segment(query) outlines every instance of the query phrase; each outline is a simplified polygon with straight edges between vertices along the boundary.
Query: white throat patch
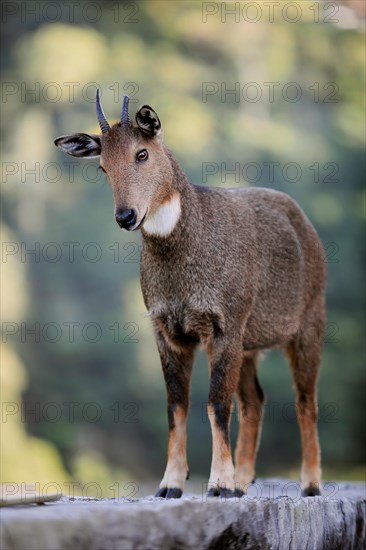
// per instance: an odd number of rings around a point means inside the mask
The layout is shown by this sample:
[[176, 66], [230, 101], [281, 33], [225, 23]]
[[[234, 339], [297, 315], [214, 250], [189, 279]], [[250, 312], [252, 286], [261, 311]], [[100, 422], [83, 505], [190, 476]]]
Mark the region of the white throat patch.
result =
[[174, 229], [180, 217], [181, 213], [180, 195], [176, 193], [166, 202], [161, 205], [155, 212], [148, 216], [143, 225], [143, 229], [148, 234], [162, 236], [168, 236]]

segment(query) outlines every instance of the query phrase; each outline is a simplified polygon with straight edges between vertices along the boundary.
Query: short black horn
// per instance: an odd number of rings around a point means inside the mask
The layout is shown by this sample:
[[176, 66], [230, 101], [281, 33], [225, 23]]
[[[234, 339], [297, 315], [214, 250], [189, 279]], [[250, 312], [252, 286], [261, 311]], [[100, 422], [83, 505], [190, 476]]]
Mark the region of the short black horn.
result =
[[106, 119], [102, 106], [101, 106], [99, 89], [97, 89], [96, 98], [96, 108], [97, 112], [98, 120], [102, 133], [106, 133], [106, 132], [111, 129]]
[[121, 116], [121, 123], [124, 124], [130, 124], [130, 120], [128, 112], [129, 97], [128, 96], [124, 96], [122, 109]]

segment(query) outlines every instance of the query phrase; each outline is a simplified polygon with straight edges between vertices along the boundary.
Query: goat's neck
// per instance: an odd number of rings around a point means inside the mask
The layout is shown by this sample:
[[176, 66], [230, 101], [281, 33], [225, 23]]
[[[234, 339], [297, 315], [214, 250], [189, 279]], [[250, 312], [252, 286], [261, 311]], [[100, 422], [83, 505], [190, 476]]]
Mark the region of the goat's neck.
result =
[[191, 242], [197, 238], [202, 220], [202, 213], [195, 188], [190, 182], [178, 162], [169, 150], [166, 150], [172, 165], [174, 175], [173, 180], [173, 190], [172, 197], [179, 201], [180, 207], [180, 212], [179, 217], [172, 231], [162, 236], [157, 234], [152, 234], [144, 230], [142, 231], [144, 242], [150, 247], [167, 251], [169, 249], [173, 250], [174, 248], [179, 247], [181, 252], [186, 248], [190, 246]]

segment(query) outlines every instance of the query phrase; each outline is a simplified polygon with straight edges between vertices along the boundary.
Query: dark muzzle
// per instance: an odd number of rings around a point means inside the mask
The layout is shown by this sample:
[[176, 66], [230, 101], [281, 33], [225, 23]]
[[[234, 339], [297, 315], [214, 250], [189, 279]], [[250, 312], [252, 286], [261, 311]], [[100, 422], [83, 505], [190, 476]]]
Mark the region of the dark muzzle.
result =
[[137, 217], [137, 214], [135, 210], [131, 209], [118, 209], [116, 212], [115, 217], [116, 221], [120, 227], [124, 229], [129, 230], [135, 225]]

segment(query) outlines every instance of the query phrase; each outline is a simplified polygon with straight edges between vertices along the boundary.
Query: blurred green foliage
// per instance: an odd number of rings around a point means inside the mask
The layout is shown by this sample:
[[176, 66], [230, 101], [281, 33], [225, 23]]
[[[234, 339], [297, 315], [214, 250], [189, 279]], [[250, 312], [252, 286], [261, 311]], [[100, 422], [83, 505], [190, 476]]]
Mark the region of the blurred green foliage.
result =
[[[8, 481], [76, 480], [101, 483], [107, 495], [110, 483], [158, 479], [164, 470], [166, 437], [165, 388], [150, 324], [145, 315], [138, 279], [140, 235], [122, 233], [114, 222], [112, 196], [103, 175], [96, 172], [97, 161], [81, 162], [59, 155], [52, 142], [56, 136], [79, 131], [98, 132], [94, 101], [96, 85], [102, 88], [104, 108], [110, 121], [118, 118], [123, 94], [131, 95], [131, 112], [144, 102], [157, 109], [165, 130], [165, 138], [193, 182], [226, 186], [263, 185], [287, 192], [298, 201], [317, 228], [328, 253], [328, 323], [319, 387], [319, 425], [325, 476], [358, 477], [363, 473], [365, 441], [364, 418], [365, 367], [364, 342], [364, 249], [362, 241], [364, 222], [364, 20], [361, 3], [340, 3], [333, 22], [325, 22], [325, 5], [319, 4], [320, 22], [306, 2], [300, 2], [301, 18], [296, 22], [286, 21], [280, 11], [270, 23], [263, 3], [257, 2], [263, 16], [255, 23], [222, 14], [223, 3], [214, 4], [219, 11], [204, 22], [201, 2], [103, 2], [96, 13], [90, 2], [79, 2], [73, 18], [62, 2], [58, 19], [51, 10], [34, 15], [9, 14], [3, 26], [2, 71], [3, 242], [2, 317], [3, 322], [2, 389], [3, 412], [2, 479]], [[283, 357], [277, 352], [265, 356], [259, 374], [268, 400], [257, 469], [259, 475], [298, 475], [300, 448], [289, 369]], [[205, 408], [208, 386], [207, 359], [199, 352], [192, 382], [192, 404], [189, 422], [188, 455], [192, 473], [206, 479], [209, 471], [211, 439]], [[40, 339], [27, 331], [39, 323]], [[235, 412], [232, 425], [233, 441], [238, 428]], [[239, 176], [227, 173], [239, 162]]]

